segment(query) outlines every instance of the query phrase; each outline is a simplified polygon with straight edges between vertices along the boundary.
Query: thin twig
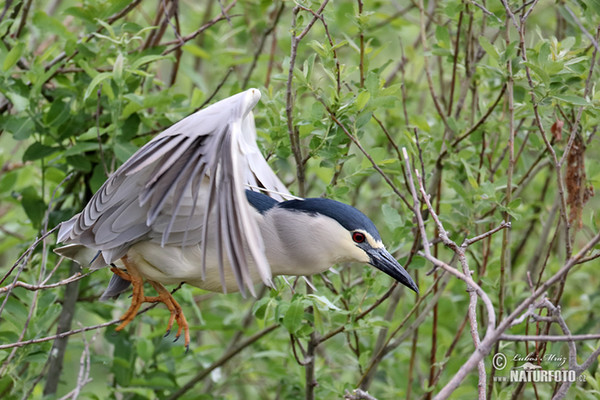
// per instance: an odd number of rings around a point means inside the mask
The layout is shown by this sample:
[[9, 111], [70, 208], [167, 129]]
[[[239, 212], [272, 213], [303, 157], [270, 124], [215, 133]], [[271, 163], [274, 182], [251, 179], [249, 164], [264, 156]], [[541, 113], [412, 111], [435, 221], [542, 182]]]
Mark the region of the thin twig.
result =
[[98, 329], [113, 325], [114, 325], [123, 321], [117, 319], [111, 321], [96, 325], [77, 329], [50, 336], [22, 341], [6, 344], [0, 345], [0, 350], [16, 347], [22, 347], [27, 345], [46, 342], [80, 333]]
[[214, 18], [208, 22], [192, 33], [172, 41], [166, 42], [159, 45], [162, 46], [172, 46], [162, 52], [162, 55], [166, 55], [180, 48], [184, 45], [191, 40], [195, 38], [203, 32], [211, 27], [217, 23], [222, 21], [227, 20], [231, 17], [235, 17], [239, 15], [233, 15], [229, 16], [226, 14], [237, 2], [237, 0], [233, 0], [232, 2], [223, 9], [220, 15]]
[[267, 38], [275, 29], [279, 21], [285, 7], [285, 3], [283, 1], [277, 10], [277, 11], [272, 23], [263, 33], [259, 44], [256, 49], [254, 53], [253, 60], [247, 72], [242, 85], [242, 89], [246, 89], [251, 76], [257, 64], [259, 56], [261, 54]]
[[216, 95], [220, 90], [227, 80], [232, 72], [233, 72], [233, 68], [229, 68], [226, 74], [211, 94], [194, 112], [195, 112], [202, 109], [208, 104], [209, 104]]
[[55, 288], [66, 285], [70, 283], [75, 282], [84, 278], [88, 276], [95, 271], [91, 271], [84, 274], [79, 272], [67, 278], [55, 283], [51, 284], [41, 284], [37, 285], [25, 283], [26, 282], [18, 281], [14, 282], [9, 285], [0, 288], [0, 294], [4, 293], [15, 288], [16, 287], [20, 287], [30, 291], [36, 291]]

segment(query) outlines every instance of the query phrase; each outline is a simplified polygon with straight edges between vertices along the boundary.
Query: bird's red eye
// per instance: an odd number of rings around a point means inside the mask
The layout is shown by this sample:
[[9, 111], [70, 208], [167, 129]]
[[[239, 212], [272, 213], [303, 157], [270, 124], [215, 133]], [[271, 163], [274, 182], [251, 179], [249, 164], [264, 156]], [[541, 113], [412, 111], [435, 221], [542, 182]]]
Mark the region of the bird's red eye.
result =
[[352, 239], [357, 243], [361, 243], [365, 241], [365, 239], [366, 239], [364, 234], [360, 232], [354, 232], [352, 235]]

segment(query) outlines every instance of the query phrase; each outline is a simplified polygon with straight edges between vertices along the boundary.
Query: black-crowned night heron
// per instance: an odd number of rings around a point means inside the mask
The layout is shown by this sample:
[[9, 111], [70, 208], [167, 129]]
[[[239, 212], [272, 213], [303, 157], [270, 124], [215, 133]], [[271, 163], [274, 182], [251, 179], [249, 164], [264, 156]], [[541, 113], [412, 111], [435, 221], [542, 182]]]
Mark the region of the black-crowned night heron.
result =
[[[251, 89], [221, 101], [178, 122], [147, 143], [110, 176], [82, 211], [61, 225], [57, 240], [66, 244], [55, 252], [92, 269], [112, 265], [113, 276], [102, 298], [113, 297], [133, 285], [132, 303], [116, 330], [122, 330], [134, 317], [143, 302], [163, 302], [171, 312], [167, 332], [175, 320], [178, 325], [177, 338], [184, 329], [186, 347], [189, 343], [189, 329], [181, 308], [163, 285], [186, 283], [210, 291], [249, 291], [254, 295], [254, 286], [259, 280], [271, 287], [273, 275], [310, 275], [324, 272], [336, 263], [350, 261], [370, 264], [417, 292], [417, 286], [405, 270], [384, 247], [377, 229], [368, 217], [353, 207], [333, 200], [321, 198], [283, 200], [292, 196], [270, 168], [256, 145], [256, 133], [252, 110], [260, 98], [258, 89]], [[159, 294], [153, 297], [144, 296], [143, 281], [149, 282]]]

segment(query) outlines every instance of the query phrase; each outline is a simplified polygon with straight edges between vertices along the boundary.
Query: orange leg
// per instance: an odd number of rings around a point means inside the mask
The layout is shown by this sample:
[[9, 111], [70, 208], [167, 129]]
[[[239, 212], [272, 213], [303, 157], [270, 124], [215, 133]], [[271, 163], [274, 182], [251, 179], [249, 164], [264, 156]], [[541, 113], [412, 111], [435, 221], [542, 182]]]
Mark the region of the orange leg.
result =
[[144, 296], [143, 286], [144, 280], [134, 263], [126, 256], [121, 259], [127, 271], [126, 272], [114, 267], [110, 270], [123, 279], [131, 282], [133, 287], [132, 303], [129, 308], [121, 318], [121, 323], [115, 330], [120, 331], [132, 321], [136, 315], [142, 303], [147, 302], [155, 303], [160, 302], [164, 303], [171, 313], [167, 328], [167, 335], [170, 331], [175, 320], [178, 325], [178, 329], [175, 340], [179, 338], [183, 330], [184, 332], [185, 346], [189, 348], [190, 337], [188, 324], [181, 307], [166, 288], [161, 284], [157, 282], [149, 280], [148, 281], [155, 289], [158, 293], [158, 296]]

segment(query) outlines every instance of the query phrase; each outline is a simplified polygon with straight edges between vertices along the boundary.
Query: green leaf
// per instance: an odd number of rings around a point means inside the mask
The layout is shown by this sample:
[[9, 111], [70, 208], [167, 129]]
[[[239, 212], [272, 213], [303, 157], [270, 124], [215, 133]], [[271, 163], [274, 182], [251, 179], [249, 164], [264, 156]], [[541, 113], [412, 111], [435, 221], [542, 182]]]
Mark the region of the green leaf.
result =
[[93, 78], [91, 83], [89, 85], [84, 94], [84, 98], [83, 99], [85, 100], [90, 96], [92, 92], [96, 87], [98, 85], [105, 80], [111, 78], [112, 74], [113, 73], [107, 72], [102, 72], [104, 73], [100, 73]]
[[40, 142], [35, 142], [27, 148], [23, 156], [23, 161], [31, 161], [43, 158], [49, 156], [60, 149], [56, 147], [52, 147], [38, 143]]
[[489, 56], [495, 60], [499, 60], [499, 53], [495, 46], [489, 41], [489, 39], [484, 36], [479, 36], [478, 40], [481, 46]]
[[123, 78], [124, 60], [124, 58], [123, 53], [119, 52], [113, 66], [113, 78], [117, 83], [121, 83]]
[[304, 314], [304, 304], [300, 301], [293, 301], [284, 316], [282, 322], [283, 326], [291, 333], [295, 333], [299, 330], [302, 325]]
[[188, 52], [194, 56], [197, 57], [204, 59], [210, 59], [211, 57], [210, 53], [206, 51], [200, 47], [194, 44], [188, 42], [186, 45], [182, 46], [182, 49], [187, 52]]
[[548, 83], [550, 79], [549, 76], [545, 70], [536, 64], [535, 64], [531, 62], [523, 62], [523, 64], [527, 66], [536, 73], [541, 80], [545, 83]]
[[106, 180], [107, 178], [104, 172], [103, 166], [99, 164], [97, 164], [94, 168], [91, 179], [89, 181], [92, 191], [95, 192], [99, 189]]
[[136, 340], [136, 348], [137, 354], [140, 358], [146, 362], [150, 362], [152, 358], [154, 347], [151, 341], [145, 338], [141, 337]]
[[600, 15], [600, 0], [584, 0], [584, 2], [587, 6], [587, 7], [591, 9], [598, 15]]
[[29, 102], [28, 98], [24, 97], [17, 93], [13, 92], [9, 92], [5, 94], [8, 99], [9, 99], [13, 106], [13, 111], [20, 112], [22, 112], [28, 108]]
[[399, 227], [404, 225], [403, 219], [397, 209], [392, 207], [388, 204], [384, 203], [381, 208], [385, 221], [386, 225], [391, 229], [395, 229]]
[[357, 129], [360, 129], [370, 121], [372, 117], [372, 112], [367, 110], [361, 112], [356, 119], [355, 125]]
[[124, 162], [135, 153], [138, 149], [136, 146], [128, 142], [123, 142], [117, 141], [114, 146], [114, 151], [117, 158], [120, 162]]
[[35, 130], [35, 125], [32, 119], [28, 117], [12, 117], [7, 119], [3, 125], [4, 129], [12, 133], [15, 140], [23, 140], [28, 138]]
[[157, 61], [171, 58], [170, 56], [156, 55], [148, 55], [139, 58], [132, 63], [131, 66], [132, 69], [137, 69], [143, 65], [146, 64]]
[[355, 101], [355, 105], [357, 110], [360, 111], [363, 109], [368, 102], [371, 96], [371, 94], [367, 91], [362, 91], [357, 97]]
[[92, 165], [89, 159], [82, 155], [74, 155], [72, 156], [66, 157], [68, 164], [72, 166], [76, 169], [85, 172], [90, 172], [92, 167]]
[[18, 42], [8, 53], [5, 58], [3, 64], [3, 70], [6, 71], [10, 70], [19, 60], [25, 48], [25, 42]]
[[68, 119], [70, 115], [70, 104], [66, 102], [62, 101], [54, 101], [51, 106], [49, 111], [44, 115], [44, 122], [48, 125], [53, 125], [57, 127], [64, 123]]
[[37, 190], [33, 186], [29, 186], [21, 192], [21, 202], [22, 206], [31, 222], [35, 227], [41, 226], [42, 220], [46, 211], [46, 205], [39, 195]]
[[69, 148], [63, 153], [64, 156], [79, 155], [86, 152], [90, 151], [97, 150], [99, 149], [99, 145], [97, 141], [95, 142], [80, 142]]
[[551, 51], [549, 42], [544, 42], [541, 46], [539, 50], [538, 57], [538, 62], [542, 67], [546, 67], [551, 61], [550, 57]]
[[438, 41], [438, 45], [442, 48], [447, 49], [449, 48], [451, 43], [450, 36], [448, 29], [445, 26], [439, 25], [436, 26], [435, 36]]
[[64, 40], [77, 40], [74, 34], [68, 30], [64, 24], [56, 18], [49, 16], [43, 11], [35, 11], [33, 19], [33, 24], [38, 27], [44, 32], [51, 33], [56, 35]]
[[466, 160], [462, 159], [461, 158], [461, 163], [462, 163], [465, 169], [465, 171], [467, 175], [467, 179], [470, 184], [473, 188], [477, 189], [479, 186], [477, 182], [471, 169], [471, 167]]
[[591, 104], [584, 98], [579, 96], [566, 94], [563, 94], [559, 95], [553, 95], [554, 98], [574, 105], [584, 106], [588, 106]]
[[310, 294], [306, 297], [313, 299], [314, 304], [318, 307], [322, 309], [324, 307], [327, 309], [335, 311], [342, 311], [341, 309], [331, 302], [328, 298], [324, 296], [319, 296], [314, 294]]

